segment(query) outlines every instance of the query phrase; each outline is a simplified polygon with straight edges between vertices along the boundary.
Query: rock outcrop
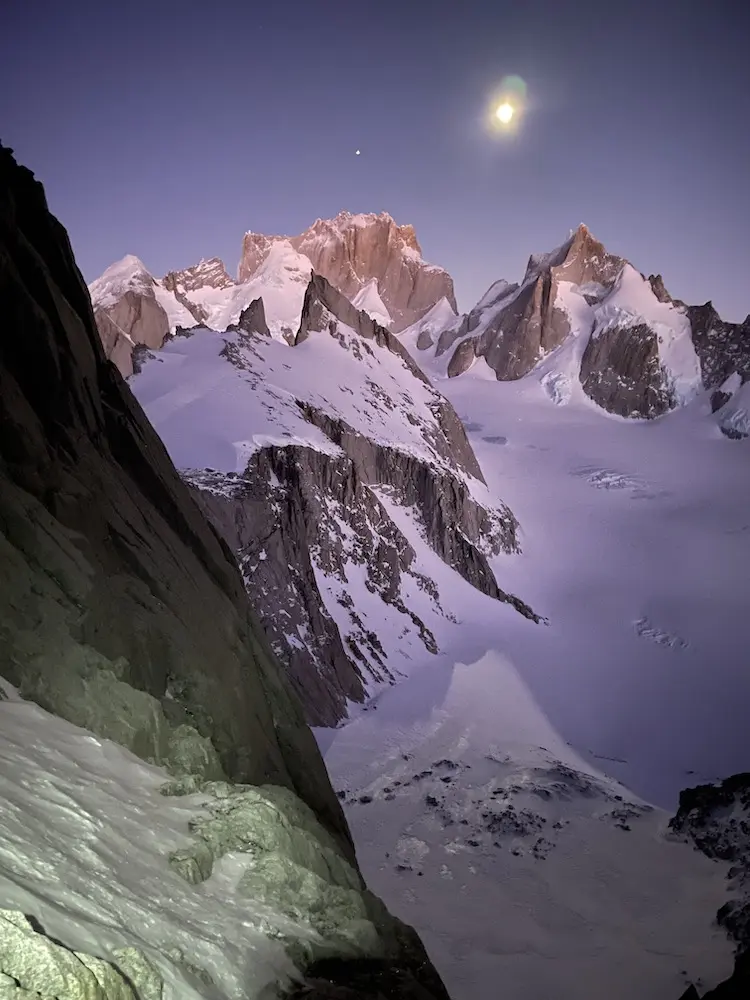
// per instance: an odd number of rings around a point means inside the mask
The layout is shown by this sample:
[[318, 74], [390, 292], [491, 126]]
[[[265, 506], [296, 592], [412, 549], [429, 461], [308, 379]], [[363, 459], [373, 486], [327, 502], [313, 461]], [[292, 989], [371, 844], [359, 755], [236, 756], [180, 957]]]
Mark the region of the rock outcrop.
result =
[[350, 300], [359, 294], [371, 280], [376, 279], [378, 293], [391, 319], [393, 332], [398, 332], [417, 321], [445, 297], [455, 312], [456, 306], [452, 280], [445, 270], [425, 262], [413, 227], [409, 225], [399, 226], [388, 213], [356, 215], [343, 211], [332, 220], [317, 220], [306, 232], [294, 237], [268, 237], [248, 232], [244, 238], [238, 275], [240, 282], [249, 281], [267, 255], [274, 240], [288, 239], [294, 248], [310, 260], [314, 271], [325, 278]]
[[[49, 214], [41, 185], [0, 148], [0, 289], [5, 322], [0, 351], [0, 597], [4, 613], [0, 634], [1, 672], [25, 699], [168, 770], [174, 775], [172, 793], [214, 788], [216, 801], [202, 842], [196, 826], [196, 870], [203, 871], [211, 856], [257, 844], [263, 858], [256, 893], [268, 882], [270, 907], [281, 885], [314, 885], [316, 902], [353, 892], [356, 906], [337, 910], [332, 926], [314, 922], [322, 947], [294, 949], [292, 932], [303, 917], [288, 914], [281, 936], [299, 962], [335, 953], [383, 959], [410, 970], [417, 981], [410, 996], [447, 997], [415, 934], [390, 916], [364, 888], [345, 821], [314, 740], [247, 599], [241, 575], [228, 547], [205, 519], [119, 372], [105, 359], [88, 296], [63, 227]], [[264, 814], [263, 844], [241, 824], [256, 824]], [[331, 865], [321, 864], [321, 848], [307, 845], [306, 836], [329, 852]], [[102, 957], [109, 954], [110, 930], [101, 941]], [[353, 935], [346, 930], [349, 918], [361, 929]], [[123, 996], [104, 987], [101, 997]]]
[[222, 260], [217, 257], [203, 259], [197, 264], [182, 270], [169, 272], [162, 280], [164, 287], [170, 290], [177, 288], [185, 292], [200, 290], [206, 288], [220, 289], [232, 287], [235, 283], [229, 275]]
[[675, 405], [673, 396], [665, 382], [660, 363], [657, 335], [646, 323], [635, 325], [614, 325], [608, 327], [589, 340], [581, 360], [580, 381], [585, 393], [606, 410], [624, 417], [653, 418], [666, 412]]
[[207, 289], [230, 289], [234, 287], [234, 282], [228, 274], [221, 258], [214, 257], [202, 260], [197, 264], [182, 270], [168, 272], [161, 281], [163, 288], [174, 295], [175, 299], [192, 315], [196, 324], [204, 323], [209, 318], [209, 312], [201, 302], [190, 298], [190, 293], [201, 292]]
[[750, 985], [750, 773], [739, 773], [731, 776], [718, 784], [706, 784], [683, 790], [680, 794], [678, 811], [669, 824], [673, 834], [692, 843], [708, 857], [730, 862], [728, 889], [729, 898], [716, 915], [717, 921], [737, 944], [737, 954], [734, 971], [731, 978], [703, 996], [718, 1000], [739, 1000], [749, 995]]

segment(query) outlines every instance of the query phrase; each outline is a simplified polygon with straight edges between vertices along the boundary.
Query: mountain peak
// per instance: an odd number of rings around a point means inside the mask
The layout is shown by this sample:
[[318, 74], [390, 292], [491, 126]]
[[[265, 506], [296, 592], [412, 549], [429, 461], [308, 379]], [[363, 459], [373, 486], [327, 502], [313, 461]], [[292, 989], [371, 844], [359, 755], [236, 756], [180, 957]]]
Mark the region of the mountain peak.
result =
[[164, 287], [171, 290], [179, 289], [185, 292], [208, 287], [217, 289], [232, 287], [234, 282], [228, 273], [222, 260], [216, 256], [209, 258], [202, 258], [199, 263], [178, 271], [170, 271], [163, 279]]
[[[244, 236], [238, 276], [240, 284], [252, 279], [271, 251], [272, 246], [280, 242], [287, 242], [310, 261], [314, 271], [327, 279], [350, 300], [361, 294], [371, 296], [363, 290], [372, 279], [377, 279], [377, 293], [380, 303], [377, 307], [379, 323], [387, 319], [394, 332], [399, 332], [422, 317], [444, 296], [456, 311], [453, 283], [447, 272], [424, 261], [413, 224], [398, 225], [389, 213], [353, 213], [341, 210], [333, 219], [317, 219], [306, 231], [294, 237], [268, 236], [248, 231]], [[363, 299], [359, 304], [367, 308]]]
[[108, 267], [101, 276], [88, 286], [93, 306], [97, 308], [106, 308], [113, 305], [129, 291], [153, 297], [153, 287], [156, 281], [145, 265], [136, 255], [128, 254]]

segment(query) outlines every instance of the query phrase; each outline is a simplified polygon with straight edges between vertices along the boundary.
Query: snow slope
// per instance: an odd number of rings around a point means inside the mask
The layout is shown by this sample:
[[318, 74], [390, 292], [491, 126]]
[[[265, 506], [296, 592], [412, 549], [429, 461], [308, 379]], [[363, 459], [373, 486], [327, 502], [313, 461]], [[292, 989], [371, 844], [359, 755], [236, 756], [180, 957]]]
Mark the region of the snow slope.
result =
[[[719, 430], [706, 392], [661, 421], [636, 423], [607, 414], [587, 399], [573, 376], [582, 338], [572, 338], [523, 380], [499, 383], [481, 358], [462, 379], [446, 379], [443, 358], [429, 359], [429, 373], [461, 414], [491, 491], [504, 497], [521, 518], [521, 554], [496, 557], [495, 571], [550, 622], [540, 629], [453, 583], [450, 606], [457, 624], [447, 623], [440, 637], [441, 656], [380, 697], [342, 730], [317, 733], [336, 787], [343, 791], [361, 862], [373, 888], [422, 934], [454, 1000], [490, 1000], [499, 994], [512, 1000], [679, 997], [689, 981], [708, 987], [728, 974], [730, 949], [711, 927], [716, 908], [728, 899], [724, 870], [662, 835], [681, 788], [750, 769], [747, 720], [750, 698], [747, 570], [750, 560], [748, 440], [727, 440]], [[596, 782], [596, 792], [546, 796], [542, 789], [560, 763]], [[537, 814], [518, 826], [504, 814], [498, 839], [487, 830], [498, 802]], [[569, 289], [569, 309], [592, 312], [577, 290]], [[631, 816], [629, 803], [655, 803], [657, 808]], [[435, 564], [427, 569], [444, 593], [447, 586]], [[458, 767], [434, 766], [445, 758]]]
[[[526, 629], [518, 622], [501, 631], [480, 619], [484, 648], [497, 648], [509, 654], [558, 730], [577, 747], [628, 762], [610, 765], [614, 774], [647, 799], [672, 808], [680, 788], [694, 780], [712, 780], [749, 767], [745, 720], [750, 691], [743, 653], [750, 643], [746, 581], [750, 555], [750, 520], [745, 499], [750, 493], [749, 441], [727, 440], [717, 427], [722, 411], [711, 416], [708, 392], [659, 421], [634, 422], [606, 413], [589, 401], [572, 378], [555, 393], [550, 383], [574, 368], [580, 343], [573, 337], [528, 376], [516, 382], [498, 382], [482, 359], [461, 379], [446, 379], [441, 358], [430, 362], [429, 373], [461, 414], [492, 494], [501, 493], [521, 520], [521, 556], [498, 556], [494, 567], [512, 591], [520, 593], [551, 623], [546, 629]], [[648, 631], [659, 631], [674, 638], [671, 644], [649, 641]], [[727, 406], [742, 407], [736, 395]]]
[[392, 318], [389, 313], [379, 294], [377, 278], [371, 278], [352, 299], [352, 304], [358, 309], [364, 311], [376, 322], [388, 330], [392, 324]]
[[[241, 333], [217, 333], [203, 327], [189, 337], [172, 339], [148, 362], [130, 384], [179, 468], [209, 467], [220, 471], [243, 472], [253, 451], [267, 444], [307, 443], [336, 454], [338, 448], [302, 416], [297, 400], [345, 421], [355, 431], [376, 442], [444, 468], [447, 461], [433, 443], [435, 436], [442, 436], [433, 410], [441, 398], [432, 386], [417, 379], [399, 356], [366, 340], [342, 325], [337, 336], [317, 331], [296, 347], [263, 338], [250, 339]], [[477, 494], [482, 491], [481, 484], [467, 476]]]
[[251, 278], [244, 283], [224, 288], [205, 288], [187, 292], [188, 298], [206, 310], [206, 327], [221, 331], [238, 321], [241, 313], [254, 299], [262, 296], [269, 328], [274, 337], [281, 339], [285, 331], [292, 334], [298, 329], [306, 287], [309, 282], [312, 268], [309, 259], [296, 252], [288, 241], [281, 240], [272, 244], [266, 258]]
[[370, 883], [402, 918], [416, 925], [454, 1000], [545, 1000], [553, 996], [562, 1000], [656, 1000], [680, 996], [690, 980], [713, 986], [730, 972], [732, 949], [724, 934], [712, 925], [712, 916], [725, 897], [726, 865], [711, 862], [686, 845], [671, 842], [663, 836], [667, 818], [585, 763], [552, 729], [507, 657], [490, 652], [474, 663], [445, 660], [384, 693], [372, 709], [335, 734], [325, 756], [335, 787], [341, 789], [363, 869]]

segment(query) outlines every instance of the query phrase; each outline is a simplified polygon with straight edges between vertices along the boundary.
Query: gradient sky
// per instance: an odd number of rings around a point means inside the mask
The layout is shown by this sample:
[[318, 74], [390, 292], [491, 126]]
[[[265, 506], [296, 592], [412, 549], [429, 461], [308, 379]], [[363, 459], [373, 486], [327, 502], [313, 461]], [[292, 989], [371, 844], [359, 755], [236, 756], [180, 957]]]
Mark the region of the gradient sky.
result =
[[[3, 0], [0, 4], [0, 137], [45, 184], [51, 208], [68, 228], [80, 266], [89, 281], [125, 253], [136, 253], [156, 275], [218, 254], [234, 273], [244, 230], [293, 234], [339, 211], [389, 211], [398, 221], [414, 223], [426, 258], [447, 268], [454, 277], [460, 307], [467, 310], [496, 278], [520, 279], [529, 253], [553, 249], [583, 220], [611, 251], [628, 257], [641, 272], [662, 272], [671, 294], [697, 304], [711, 298], [727, 320], [742, 320], [750, 311], [750, 4], [737, 0], [574, 0], [379, 0], [319, 0], [107, 3], [103, 0]], [[529, 105], [516, 135], [490, 136], [484, 122], [487, 101], [504, 75], [513, 73], [527, 81]]]

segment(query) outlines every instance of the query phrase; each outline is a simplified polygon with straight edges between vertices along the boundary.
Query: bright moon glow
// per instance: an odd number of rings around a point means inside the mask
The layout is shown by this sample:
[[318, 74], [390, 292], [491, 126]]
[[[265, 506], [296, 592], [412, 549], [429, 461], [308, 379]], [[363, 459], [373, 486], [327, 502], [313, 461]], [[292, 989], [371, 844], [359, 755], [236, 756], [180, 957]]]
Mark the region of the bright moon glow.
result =
[[513, 106], [506, 102], [498, 106], [496, 112], [496, 116], [502, 124], [509, 124], [513, 116], [514, 112]]

